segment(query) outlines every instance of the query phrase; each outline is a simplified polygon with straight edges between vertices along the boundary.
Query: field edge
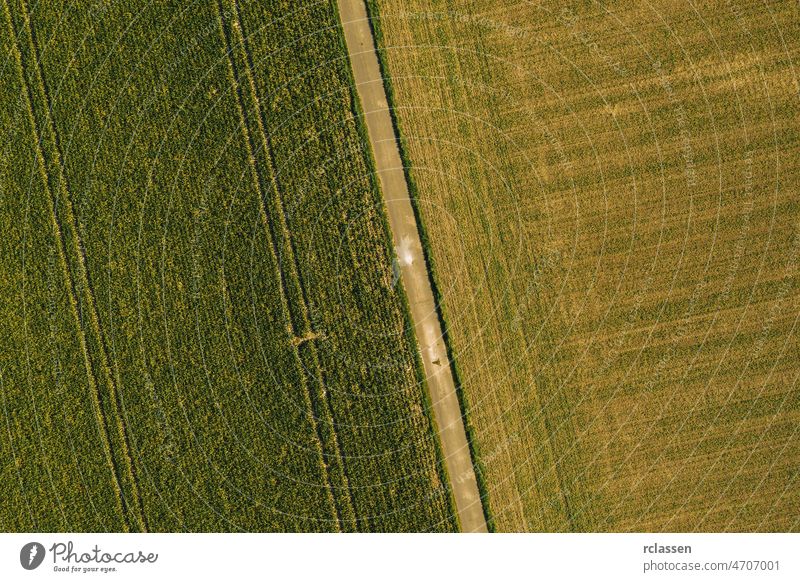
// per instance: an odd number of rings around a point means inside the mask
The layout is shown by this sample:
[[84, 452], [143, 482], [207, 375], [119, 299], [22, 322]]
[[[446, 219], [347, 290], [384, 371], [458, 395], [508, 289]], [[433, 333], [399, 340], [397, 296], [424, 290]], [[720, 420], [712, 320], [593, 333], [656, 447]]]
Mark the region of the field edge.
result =
[[364, 0], [367, 11], [370, 29], [376, 44], [376, 51], [390, 116], [397, 140], [397, 144], [421, 241], [423, 254], [433, 293], [437, 316], [443, 333], [443, 339], [456, 388], [456, 392], [467, 437], [470, 455], [478, 486], [484, 516], [489, 532], [493, 534], [497, 531], [490, 507], [488, 487], [486, 483], [485, 469], [479, 461], [478, 446], [468, 404], [464, 392], [459, 368], [450, 337], [444, 305], [444, 298], [441, 292], [430, 242], [418, 203], [419, 191], [411, 173], [412, 166], [398, 118], [395, 112], [395, 95], [385, 54], [384, 38], [380, 21], [380, 11], [376, 0]]

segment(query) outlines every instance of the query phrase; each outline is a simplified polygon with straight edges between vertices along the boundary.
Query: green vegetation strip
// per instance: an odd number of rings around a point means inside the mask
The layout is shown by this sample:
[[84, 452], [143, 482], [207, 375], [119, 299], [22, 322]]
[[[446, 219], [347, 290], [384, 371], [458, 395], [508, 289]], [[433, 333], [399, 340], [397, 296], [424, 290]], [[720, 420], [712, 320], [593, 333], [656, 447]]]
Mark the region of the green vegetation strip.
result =
[[489, 532], [495, 532], [495, 527], [490, 508], [489, 490], [486, 484], [485, 468], [477, 451], [478, 444], [467, 401], [460, 378], [459, 367], [448, 330], [447, 321], [444, 312], [445, 306], [440, 284], [437, 279], [435, 263], [428, 234], [419, 207], [420, 198], [408, 152], [408, 147], [403, 137], [395, 109], [395, 97], [385, 52], [385, 42], [381, 25], [379, 5], [375, 0], [365, 0], [370, 25], [376, 45], [376, 51], [389, 107], [389, 111], [397, 140], [398, 148], [412, 205], [415, 215], [436, 307], [436, 311], [443, 334], [443, 338], [455, 383], [463, 420], [474, 468], [485, 519]]

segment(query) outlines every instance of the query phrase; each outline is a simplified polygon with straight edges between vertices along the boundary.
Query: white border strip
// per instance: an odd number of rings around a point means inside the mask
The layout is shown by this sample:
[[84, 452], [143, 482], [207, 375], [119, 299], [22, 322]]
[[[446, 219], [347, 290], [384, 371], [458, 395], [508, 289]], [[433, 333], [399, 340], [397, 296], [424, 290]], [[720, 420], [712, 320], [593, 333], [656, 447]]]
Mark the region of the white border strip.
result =
[[[728, 580], [800, 580], [800, 534], [503, 534], [470, 536], [421, 534], [28, 534], [0, 534], [0, 580], [176, 580], [308, 580], [331, 581], [436, 580], [481, 581], [504, 580]], [[44, 545], [46, 554], [38, 568], [28, 571], [21, 566], [21, 549], [32, 541]], [[701, 571], [645, 570], [648, 564], [701, 564]], [[653, 553], [657, 548], [689, 546], [692, 552]], [[123, 563], [152, 554], [158, 554], [155, 561], [143, 563]], [[711, 564], [738, 564], [731, 569], [704, 570]], [[69, 541], [73, 543], [72, 557], [66, 558]], [[83, 568], [98, 568], [86, 573]]]

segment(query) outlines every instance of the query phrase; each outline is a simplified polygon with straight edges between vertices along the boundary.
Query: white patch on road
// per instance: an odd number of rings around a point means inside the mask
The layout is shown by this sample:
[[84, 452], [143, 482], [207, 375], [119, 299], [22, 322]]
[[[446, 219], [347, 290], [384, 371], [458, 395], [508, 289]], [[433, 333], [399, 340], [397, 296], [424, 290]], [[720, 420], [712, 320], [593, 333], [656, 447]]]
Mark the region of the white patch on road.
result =
[[408, 236], [403, 236], [399, 244], [395, 248], [399, 263], [402, 266], [409, 266], [413, 264], [413, 259], [414, 259], [412, 247], [414, 241]]

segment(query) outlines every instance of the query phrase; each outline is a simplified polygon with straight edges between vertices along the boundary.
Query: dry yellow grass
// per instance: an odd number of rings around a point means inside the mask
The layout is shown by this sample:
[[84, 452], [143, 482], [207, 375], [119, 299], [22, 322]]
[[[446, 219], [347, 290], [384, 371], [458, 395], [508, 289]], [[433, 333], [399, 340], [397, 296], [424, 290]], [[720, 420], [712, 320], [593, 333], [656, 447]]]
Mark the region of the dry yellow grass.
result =
[[797, 530], [800, 525], [800, 402], [797, 329], [800, 246], [797, 60], [800, 22], [797, 3], [568, 2], [379, 0], [381, 46], [391, 79], [396, 112], [429, 241], [491, 514], [497, 530], [702, 530]]

